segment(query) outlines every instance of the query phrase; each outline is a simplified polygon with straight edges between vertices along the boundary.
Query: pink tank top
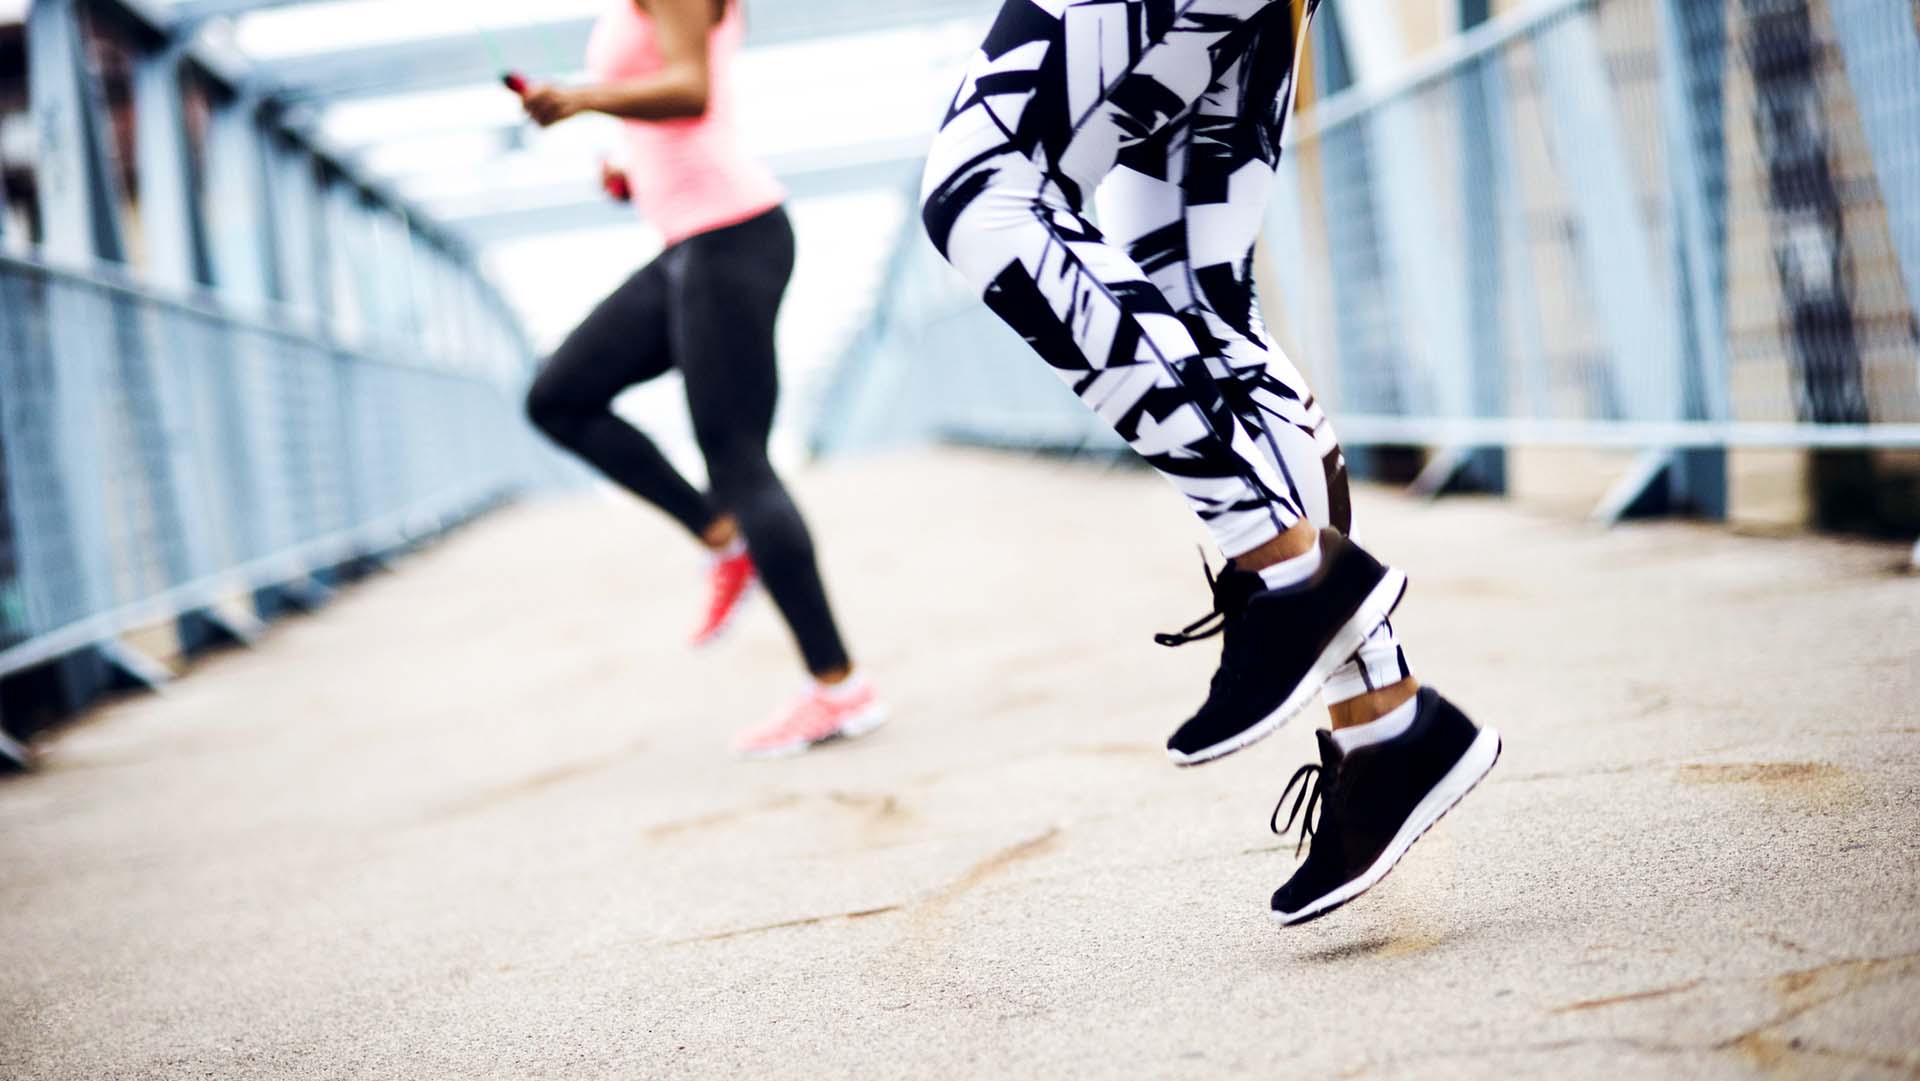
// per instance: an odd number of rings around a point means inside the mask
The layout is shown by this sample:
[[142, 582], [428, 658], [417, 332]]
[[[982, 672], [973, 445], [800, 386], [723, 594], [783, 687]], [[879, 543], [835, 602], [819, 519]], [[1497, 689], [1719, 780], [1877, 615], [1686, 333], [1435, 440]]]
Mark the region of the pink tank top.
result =
[[[724, 18], [711, 29], [708, 41], [710, 86], [707, 111], [701, 116], [672, 121], [623, 121], [627, 158], [624, 163], [638, 211], [673, 244], [699, 233], [742, 222], [781, 204], [786, 194], [769, 169], [739, 148], [735, 127], [732, 66], [745, 32], [741, 0], [729, 0]], [[596, 82], [640, 79], [656, 73], [664, 66], [654, 23], [632, 0], [616, 0], [595, 26], [587, 47], [587, 68]]]

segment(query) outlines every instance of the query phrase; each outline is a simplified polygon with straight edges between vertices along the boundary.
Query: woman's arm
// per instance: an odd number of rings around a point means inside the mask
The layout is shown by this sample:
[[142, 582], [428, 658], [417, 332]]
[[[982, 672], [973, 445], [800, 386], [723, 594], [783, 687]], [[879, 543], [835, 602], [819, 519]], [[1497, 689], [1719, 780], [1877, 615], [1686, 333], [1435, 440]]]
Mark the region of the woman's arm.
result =
[[644, 79], [574, 88], [540, 85], [530, 88], [522, 98], [527, 112], [540, 126], [549, 126], [582, 112], [593, 111], [627, 119], [655, 121], [701, 116], [706, 110], [709, 92], [708, 37], [713, 21], [713, 0], [651, 0], [651, 11], [663, 60], [662, 70]]

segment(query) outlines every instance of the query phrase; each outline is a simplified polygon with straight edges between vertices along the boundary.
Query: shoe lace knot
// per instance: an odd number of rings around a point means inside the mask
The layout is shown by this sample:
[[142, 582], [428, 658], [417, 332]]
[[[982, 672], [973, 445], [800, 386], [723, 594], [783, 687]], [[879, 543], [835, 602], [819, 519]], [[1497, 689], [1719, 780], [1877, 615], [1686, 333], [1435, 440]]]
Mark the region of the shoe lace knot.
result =
[[[1326, 772], [1321, 763], [1307, 763], [1296, 770], [1283, 790], [1270, 819], [1270, 828], [1275, 835], [1284, 836], [1299, 821], [1301, 829], [1295, 852], [1296, 857], [1309, 837], [1314, 836], [1320, 822], [1320, 812], [1323, 806], [1323, 784]], [[1297, 786], [1299, 790], [1285, 824], [1280, 825], [1279, 816], [1290, 795], [1294, 795]]]
[[1204, 574], [1214, 598], [1214, 603], [1211, 611], [1176, 632], [1154, 634], [1154, 640], [1158, 645], [1175, 648], [1222, 634], [1226, 629], [1238, 607], [1228, 605], [1219, 587], [1220, 583], [1202, 549], [1200, 557]]

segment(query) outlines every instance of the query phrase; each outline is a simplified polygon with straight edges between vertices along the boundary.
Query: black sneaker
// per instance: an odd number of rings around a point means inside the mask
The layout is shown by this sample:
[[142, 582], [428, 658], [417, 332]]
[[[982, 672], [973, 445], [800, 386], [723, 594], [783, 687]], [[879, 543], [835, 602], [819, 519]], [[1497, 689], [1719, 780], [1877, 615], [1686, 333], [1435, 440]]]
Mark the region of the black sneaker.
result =
[[1405, 574], [1381, 564], [1334, 529], [1321, 530], [1322, 564], [1314, 576], [1300, 586], [1270, 591], [1257, 573], [1230, 568], [1209, 579], [1214, 595], [1214, 611], [1178, 633], [1155, 635], [1157, 643], [1172, 647], [1224, 633], [1221, 661], [1204, 704], [1167, 742], [1168, 754], [1177, 765], [1189, 766], [1223, 756], [1269, 735], [1310, 701], [1333, 670], [1354, 654], [1368, 635], [1388, 617], [1406, 590]]
[[1392, 739], [1343, 754], [1328, 731], [1318, 731], [1322, 762], [1300, 767], [1283, 791], [1281, 805], [1301, 785], [1286, 825], [1278, 825], [1278, 805], [1272, 823], [1275, 833], [1286, 833], [1304, 808], [1301, 839], [1313, 838], [1306, 859], [1270, 901], [1274, 917], [1284, 924], [1296, 924], [1322, 916], [1359, 895], [1384, 877], [1412, 844], [1489, 772], [1500, 754], [1501, 740], [1494, 728], [1477, 728], [1459, 709], [1428, 687], [1418, 691], [1415, 719], [1407, 731]]

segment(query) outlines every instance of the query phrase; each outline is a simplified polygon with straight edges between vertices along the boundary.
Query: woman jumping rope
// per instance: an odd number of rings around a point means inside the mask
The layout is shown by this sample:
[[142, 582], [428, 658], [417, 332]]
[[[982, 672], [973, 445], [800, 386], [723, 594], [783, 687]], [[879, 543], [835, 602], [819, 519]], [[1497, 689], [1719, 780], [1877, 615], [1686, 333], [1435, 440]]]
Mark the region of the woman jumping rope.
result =
[[[1300, 814], [1311, 851], [1270, 903], [1281, 923], [1299, 923], [1331, 911], [1376, 883], [1433, 823], [1493, 767], [1501, 740], [1414, 679], [1387, 620], [1407, 582], [1347, 538], [1349, 507], [1345, 463], [1330, 426], [1300, 374], [1266, 333], [1253, 295], [1252, 251], [1271, 193], [1299, 55], [1317, 0], [1289, 0], [1008, 0], [965, 74], [930, 153], [923, 190], [923, 220], [933, 243], [1078, 395], [1184, 494], [1230, 564], [1211, 582], [1214, 612], [1161, 643], [1175, 646], [1221, 633], [1222, 659], [1205, 702], [1167, 743], [1174, 762], [1192, 766], [1238, 750], [1269, 734], [1324, 690], [1333, 730], [1318, 733], [1320, 761], [1299, 768], [1280, 798], [1294, 800], [1285, 831]], [[1086, 217], [1097, 188], [1100, 226]]]
[[[711, 605], [695, 644], [708, 643], [726, 627], [757, 578], [765, 585], [797, 641], [813, 684], [802, 698], [773, 721], [736, 737], [734, 750], [752, 756], [798, 752], [825, 740], [859, 735], [884, 720], [883, 708], [846, 653], [830, 609], [806, 524], [766, 457], [777, 392], [774, 322], [793, 267], [794, 239], [777, 180], [736, 145], [732, 67], [745, 31], [739, 0], [613, 0], [588, 41], [589, 86], [559, 87], [508, 76], [532, 120], [546, 127], [586, 111], [624, 120], [627, 170], [604, 175], [610, 190], [629, 189], [639, 212], [664, 235], [666, 250], [602, 301], [548, 361], [528, 393], [528, 413], [540, 430], [618, 483], [671, 516], [710, 551]], [[708, 465], [711, 490], [703, 494], [678, 474], [650, 440], [611, 411], [619, 392], [671, 370], [682, 372], [697, 442]]]

